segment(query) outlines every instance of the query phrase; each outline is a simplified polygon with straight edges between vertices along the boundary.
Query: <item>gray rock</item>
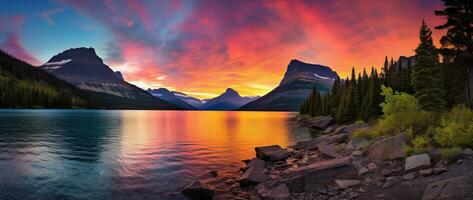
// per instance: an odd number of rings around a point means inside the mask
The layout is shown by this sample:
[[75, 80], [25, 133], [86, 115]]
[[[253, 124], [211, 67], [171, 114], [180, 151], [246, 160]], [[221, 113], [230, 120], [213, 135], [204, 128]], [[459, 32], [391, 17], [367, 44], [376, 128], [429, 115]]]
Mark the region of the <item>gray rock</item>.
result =
[[450, 199], [471, 199], [473, 188], [472, 181], [472, 177], [463, 176], [452, 178], [449, 179], [435, 182], [429, 184], [426, 188], [423, 195], [422, 200]]
[[369, 157], [372, 159], [384, 161], [385, 160], [393, 160], [403, 158], [405, 157], [404, 149], [405, 145], [405, 139], [404, 135], [400, 134], [401, 135], [398, 135], [386, 138], [372, 144], [369, 149]]
[[413, 172], [408, 174], [407, 174], [403, 176], [403, 180], [412, 180], [416, 178], [416, 174]]
[[338, 133], [340, 134], [330, 135], [330, 136], [327, 142], [329, 144], [339, 143], [346, 142], [350, 133]]
[[433, 172], [433, 170], [431, 169], [426, 169], [424, 170], [419, 170], [419, 174], [422, 176], [428, 176], [432, 174]]
[[448, 171], [447, 167], [437, 167], [433, 169], [432, 170], [433, 174], [440, 174], [445, 172]]
[[333, 184], [334, 179], [352, 179], [356, 177], [356, 172], [349, 157], [345, 157], [343, 158], [338, 158], [329, 160], [325, 160], [310, 164], [309, 165], [297, 168], [292, 168], [285, 171], [283, 176], [281, 182], [286, 184], [289, 188], [291, 192], [300, 192], [304, 191], [309, 192], [314, 190], [317, 186], [322, 185], [328, 185]]
[[329, 134], [335, 130], [335, 126], [330, 126], [326, 128], [323, 132], [325, 134]]
[[401, 181], [399, 177], [388, 177], [387, 179], [386, 177], [386, 182], [384, 183], [382, 187], [384, 188], [388, 188], [400, 182]]
[[336, 179], [335, 182], [338, 187], [344, 189], [355, 186], [359, 185], [362, 182], [359, 180], [350, 180], [340, 179]]
[[330, 116], [323, 116], [325, 117], [316, 118], [309, 121], [309, 126], [311, 126], [318, 129], [323, 130], [324, 130], [328, 127], [334, 122], [334, 118]]
[[265, 162], [257, 158], [255, 158], [250, 161], [246, 170], [240, 178], [240, 185], [242, 186], [246, 186], [255, 185], [259, 183], [263, 182], [269, 179], [269, 178], [265, 173]]
[[290, 192], [286, 184], [281, 184], [275, 187], [270, 190], [269, 191], [267, 196], [266, 199], [271, 200], [290, 200], [291, 198]]
[[256, 156], [261, 159], [267, 161], [281, 161], [287, 159], [289, 156], [289, 152], [278, 145], [273, 145], [269, 146], [257, 147], [255, 148], [256, 154]]
[[332, 145], [328, 145], [321, 143], [323, 144], [319, 144], [317, 149], [322, 155], [321, 157], [335, 158], [339, 158], [342, 157], [340, 154], [336, 153], [334, 147]]
[[193, 200], [212, 199], [213, 199], [214, 194], [214, 190], [207, 186], [206, 186], [199, 181], [194, 181], [188, 185], [181, 190], [181, 193], [185, 195], [187, 197]]
[[360, 176], [370, 171], [365, 167], [364, 167], [360, 161], [354, 161], [352, 162], [354, 166], [357, 171], [358, 176]]
[[473, 150], [470, 148], [465, 148], [467, 149], [463, 149], [462, 152], [463, 156], [472, 156], [473, 154]]
[[407, 158], [405, 164], [405, 171], [412, 171], [425, 168], [430, 167], [431, 163], [430, 158], [428, 154], [424, 153], [425, 154], [414, 155]]
[[292, 147], [297, 150], [303, 150], [301, 149], [308, 150], [313, 150], [317, 149], [317, 146], [322, 143], [326, 143], [329, 141], [330, 137], [329, 135], [322, 135], [322, 136], [312, 139], [303, 141], [299, 141]]

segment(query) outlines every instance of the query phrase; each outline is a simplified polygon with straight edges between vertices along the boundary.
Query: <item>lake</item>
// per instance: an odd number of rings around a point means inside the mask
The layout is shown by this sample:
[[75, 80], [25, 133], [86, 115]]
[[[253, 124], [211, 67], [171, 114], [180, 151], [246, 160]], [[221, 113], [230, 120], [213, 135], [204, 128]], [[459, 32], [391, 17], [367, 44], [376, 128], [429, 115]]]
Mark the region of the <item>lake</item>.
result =
[[[309, 139], [311, 135], [306, 128], [298, 128], [288, 120], [295, 113], [279, 112], [173, 111], [140, 111], [68, 110], [0, 110], [0, 199], [185, 199], [177, 190], [183, 185], [194, 179], [200, 179], [205, 183], [224, 190], [226, 177], [233, 176], [243, 165], [242, 160], [255, 157], [254, 147], [279, 143], [282, 147], [293, 144], [296, 140]], [[217, 169], [220, 174], [216, 177], [211, 177], [207, 171]]]

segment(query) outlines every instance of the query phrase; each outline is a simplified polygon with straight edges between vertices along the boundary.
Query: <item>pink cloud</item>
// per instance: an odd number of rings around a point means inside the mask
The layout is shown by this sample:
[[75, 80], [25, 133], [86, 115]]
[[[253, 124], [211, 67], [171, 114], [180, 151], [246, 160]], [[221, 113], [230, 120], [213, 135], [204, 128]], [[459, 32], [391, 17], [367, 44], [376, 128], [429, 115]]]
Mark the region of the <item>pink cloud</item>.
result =
[[6, 16], [0, 17], [0, 38], [3, 38], [3, 41], [0, 40], [0, 48], [5, 51], [12, 55], [29, 63], [35, 65], [39, 65], [40, 61], [33, 56], [27, 49], [25, 49], [21, 43], [20, 34], [19, 36], [20, 29], [25, 19], [25, 17], [21, 15], [17, 15], [13, 16]]
[[[94, 1], [83, 1], [61, 0], [64, 4], [72, 6], [76, 10], [99, 21], [112, 32], [113, 40], [118, 49], [120, 58], [110, 57], [107, 61], [123, 71], [128, 80], [142, 84], [167, 86], [182, 91], [206, 93], [218, 93], [227, 87], [234, 87], [245, 95], [262, 95], [278, 84], [290, 60], [296, 58], [309, 62], [329, 65], [343, 76], [347, 75], [354, 65], [359, 72], [364, 67], [380, 67], [385, 56], [412, 55], [418, 41], [418, 30], [423, 17], [432, 27], [442, 20], [434, 16], [433, 10], [441, 8], [441, 0], [422, 0], [418, 1], [404, 0], [373, 1], [369, 0], [349, 1], [340, 0], [336, 1], [205, 1], [194, 2], [186, 1], [160, 1], [156, 2], [140, 1], [127, 1], [123, 4], [114, 4], [109, 0], [104, 1], [102, 6]], [[439, 31], [434, 31], [435, 40], [439, 39]]]

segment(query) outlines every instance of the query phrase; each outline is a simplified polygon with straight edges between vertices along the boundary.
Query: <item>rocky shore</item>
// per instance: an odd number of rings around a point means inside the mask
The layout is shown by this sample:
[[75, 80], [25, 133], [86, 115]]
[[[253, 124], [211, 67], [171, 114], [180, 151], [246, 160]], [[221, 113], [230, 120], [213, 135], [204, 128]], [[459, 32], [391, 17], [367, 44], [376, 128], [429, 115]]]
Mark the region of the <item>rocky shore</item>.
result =
[[463, 149], [461, 155], [451, 160], [442, 160], [435, 152], [409, 156], [405, 155], [406, 137], [401, 133], [394, 136], [376, 138], [371, 140], [361, 137], [353, 137], [353, 131], [360, 129], [370, 129], [369, 125], [362, 123], [358, 123], [347, 125], [336, 125], [332, 117], [322, 117], [314, 119], [308, 119], [297, 117], [293, 119], [299, 124], [316, 129], [323, 133], [319, 137], [304, 141], [299, 141], [295, 145], [284, 148], [274, 145], [255, 148], [256, 157], [245, 161], [245, 166], [238, 171], [235, 177], [227, 180], [230, 190], [230, 194], [217, 194], [212, 188], [197, 181], [183, 188], [181, 192], [191, 199], [236, 199], [303, 200], [307, 199], [324, 200], [359, 199], [420, 199], [424, 200], [445, 199], [473, 199], [473, 149]]

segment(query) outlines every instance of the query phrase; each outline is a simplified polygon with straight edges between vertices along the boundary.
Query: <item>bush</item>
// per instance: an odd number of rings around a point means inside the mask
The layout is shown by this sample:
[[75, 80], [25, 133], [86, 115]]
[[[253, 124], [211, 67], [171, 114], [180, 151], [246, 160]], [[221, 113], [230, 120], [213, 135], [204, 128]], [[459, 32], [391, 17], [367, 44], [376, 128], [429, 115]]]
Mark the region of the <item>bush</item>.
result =
[[405, 150], [406, 154], [410, 155], [415, 154], [420, 154], [428, 152], [431, 148], [431, 140], [429, 136], [425, 135], [422, 135], [415, 137], [413, 141], [412, 142], [412, 146], [408, 146]]
[[440, 149], [440, 155], [442, 159], [450, 161], [454, 161], [458, 159], [460, 156], [461, 152], [461, 148], [457, 147], [454, 147], [450, 148], [444, 148]]
[[385, 98], [384, 102], [380, 104], [382, 109], [383, 115], [380, 119], [377, 126], [377, 130], [380, 131], [379, 135], [393, 135], [398, 134], [412, 128], [415, 135], [421, 133], [427, 129], [429, 125], [433, 123], [435, 117], [433, 113], [422, 110], [420, 105], [417, 99], [413, 96], [406, 93], [395, 92], [389, 87], [382, 86], [382, 94]]
[[433, 128], [434, 136], [434, 141], [440, 146], [445, 148], [456, 147], [472, 147], [473, 143], [473, 111], [469, 109], [464, 106], [459, 106], [454, 108], [449, 112], [442, 117], [441, 122], [439, 127]]
[[362, 128], [354, 131], [353, 136], [356, 137], [364, 137], [368, 139], [368, 140], [381, 136], [377, 130], [373, 129], [366, 128]]

